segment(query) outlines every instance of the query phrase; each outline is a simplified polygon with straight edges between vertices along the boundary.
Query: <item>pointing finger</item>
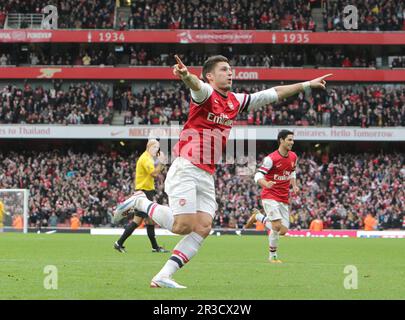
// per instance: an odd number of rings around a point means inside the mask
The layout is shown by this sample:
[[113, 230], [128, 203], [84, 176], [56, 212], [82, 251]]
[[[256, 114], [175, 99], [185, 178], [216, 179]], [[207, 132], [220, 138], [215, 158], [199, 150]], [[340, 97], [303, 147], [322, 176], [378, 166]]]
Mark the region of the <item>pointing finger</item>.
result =
[[321, 79], [322, 80], [333, 75], [334, 74], [329, 74], [322, 76]]
[[180, 68], [184, 68], [185, 66], [181, 60], [178, 56], [178, 55], [173, 56], [175, 57], [176, 61]]

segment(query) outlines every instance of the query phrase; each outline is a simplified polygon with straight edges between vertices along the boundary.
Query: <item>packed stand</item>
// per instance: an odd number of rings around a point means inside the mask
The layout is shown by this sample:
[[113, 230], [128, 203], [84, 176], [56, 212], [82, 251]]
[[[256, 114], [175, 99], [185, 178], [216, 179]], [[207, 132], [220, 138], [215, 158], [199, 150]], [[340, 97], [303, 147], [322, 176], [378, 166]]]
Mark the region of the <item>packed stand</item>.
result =
[[[25, 151], [19, 152], [1, 152], [0, 157], [0, 188], [29, 188], [30, 226], [62, 226], [67, 224], [73, 215], [77, 215], [83, 226], [103, 226], [110, 225], [114, 206], [125, 199], [133, 190], [134, 169], [139, 155], [136, 151], [124, 157], [117, 152], [77, 153], [70, 150], [65, 152], [54, 151], [50, 152]], [[299, 163], [297, 169], [297, 177], [301, 192], [297, 195], [291, 193], [291, 216], [290, 220], [292, 229], [305, 229], [316, 216], [320, 216], [326, 228], [339, 229], [358, 229], [363, 227], [363, 218], [368, 214], [375, 215], [381, 229], [400, 228], [405, 211], [405, 163], [404, 154], [395, 153], [387, 154], [340, 154], [333, 156], [324, 155], [320, 158], [304, 153], [299, 155]], [[253, 181], [253, 175], [264, 156], [262, 152], [258, 157], [258, 163], [247, 164], [242, 162], [218, 165], [216, 176], [216, 198], [219, 206], [214, 222], [215, 227], [234, 228], [243, 228], [253, 208], [261, 208], [260, 189]], [[160, 175], [156, 180], [157, 193], [155, 200], [167, 206], [168, 201], [163, 189], [164, 175]]]
[[[57, 7], [58, 11], [58, 29], [112, 29], [114, 20], [115, 0], [92, 0], [88, 1], [76, 0], [38, 0], [34, 1], [28, 0], [8, 0], [6, 1], [0, 1], [0, 26], [3, 27], [6, 15], [10, 13], [31, 14], [39, 14], [43, 13], [43, 9], [48, 5], [53, 5]], [[29, 24], [23, 25], [20, 28], [26, 28]]]
[[[142, 45], [128, 45], [122, 46], [122, 52], [118, 52], [105, 46], [69, 47], [59, 46], [55, 47], [49, 46], [34, 45], [26, 48], [26, 52], [21, 50], [13, 51], [7, 46], [0, 47], [0, 66], [13, 65], [19, 66], [58, 65], [93, 66], [172, 66], [175, 62], [174, 55], [178, 54], [187, 66], [202, 66], [210, 54], [190, 50], [185, 53], [175, 52], [175, 49], [164, 52], [157, 47], [150, 47]], [[282, 51], [274, 51], [270, 48], [252, 53], [244, 53], [232, 46], [224, 46], [217, 51], [230, 59], [230, 65], [236, 67], [311, 67], [372, 68], [376, 68], [376, 59], [371, 56], [370, 52], [364, 49], [354, 54], [339, 48], [318, 48], [305, 49], [298, 47], [293, 49], [289, 48]]]
[[[152, 0], [142, 0], [132, 1], [130, 17], [126, 19], [123, 15], [118, 15], [115, 27], [114, 22], [115, 5], [119, 2], [124, 6], [126, 1], [104, 0], [97, 1], [65, 0], [40, 0], [36, 1], [22, 0], [12, 0], [8, 1], [0, 1], [0, 27], [4, 26], [7, 13], [42, 13], [44, 7], [48, 5], [55, 5], [58, 9], [58, 29], [110, 29], [117, 28], [122, 30], [135, 29], [218, 29], [249, 30], [301, 30], [316, 31], [316, 24], [311, 15], [311, 0], [291, 0], [235, 1], [227, 0], [220, 2], [205, 0], [170, 0], [166, 1]], [[357, 8], [359, 13], [358, 30], [365, 31], [396, 31], [405, 30], [405, 1], [383, 0], [356, 0], [349, 3]], [[325, 31], [336, 30], [345, 30], [343, 9], [348, 3], [342, 0], [325, 2], [323, 21]], [[29, 21], [20, 26], [24, 28], [29, 27]]]
[[[325, 154], [319, 159], [309, 154], [300, 154], [297, 169], [297, 176], [300, 193], [296, 196], [291, 190], [290, 217], [291, 229], [308, 229], [312, 220], [319, 216], [323, 221], [325, 228], [338, 229], [363, 229], [363, 219], [370, 213], [378, 219], [380, 229], [393, 228], [400, 228], [405, 214], [405, 159], [404, 154], [375, 155], [371, 154], [340, 154], [329, 158]], [[218, 211], [215, 221], [216, 226], [242, 228], [250, 214], [251, 210], [256, 207], [261, 208], [260, 201], [257, 196], [261, 189], [253, 182], [252, 175], [237, 175], [237, 166], [231, 165], [226, 165], [219, 168], [216, 175]], [[259, 160], [263, 159], [264, 154], [259, 154]]]
[[311, 9], [309, 1], [301, 0], [286, 0], [242, 1], [233, 1], [227, 0], [219, 2], [204, 0], [194, 0], [190, 1], [180, 0], [157, 1], [155, 0], [140, 0], [133, 2], [131, 7], [132, 13], [127, 22], [119, 16], [119, 26], [121, 30], [128, 29], [210, 29], [287, 30], [306, 30], [315, 31], [316, 27], [315, 23], [311, 16]]
[[[263, 51], [252, 54], [237, 54], [234, 47], [231, 46], [223, 48], [221, 54], [228, 58], [231, 66], [236, 67], [263, 67], [267, 68], [276, 67], [301, 67], [305, 66], [351, 68], [351, 67], [366, 68], [376, 68], [375, 60], [364, 50], [360, 53], [356, 54], [342, 52], [342, 49], [328, 49], [314, 48], [310, 50], [304, 50], [301, 48], [290, 49], [280, 52], [269, 52]], [[201, 66], [211, 54], [201, 54], [191, 51], [186, 54], [179, 54], [185, 65], [192, 66]], [[173, 65], [175, 52], [171, 52], [167, 54], [161, 54], [156, 57], [146, 55], [145, 61], [150, 65]], [[135, 50], [134, 58], [130, 64], [141, 65], [143, 64], [136, 56]]]
[[7, 85], [2, 88], [0, 92], [0, 124], [58, 124], [67, 125], [90, 124], [111, 124], [113, 113], [113, 103], [112, 98], [108, 91], [108, 86], [100, 83], [82, 83], [70, 84], [68, 88], [62, 90], [62, 82], [58, 81], [54, 81], [50, 87], [38, 86], [32, 86], [27, 82], [22, 86]]
[[[157, 125], [184, 124], [188, 116], [190, 99], [189, 90], [180, 82], [157, 82], [149, 86], [137, 87], [135, 92], [130, 89], [123, 90], [118, 88], [113, 89], [111, 85], [93, 82], [67, 84], [62, 89], [62, 82], [54, 80], [52, 84], [40, 85], [32, 85], [27, 82], [22, 86], [4, 85], [0, 91], [0, 124], [60, 124], [64, 125], [87, 124], [112, 124], [114, 110], [123, 115], [123, 125]], [[331, 126], [379, 127], [405, 126], [405, 87], [401, 85], [372, 85], [334, 86], [330, 85], [326, 91], [316, 90], [308, 97], [303, 94], [299, 94], [286, 100], [238, 115], [234, 125], [262, 125]], [[269, 88], [276, 84], [249, 84], [235, 83], [233, 91], [237, 92], [252, 93]]]
[[309, 155], [301, 155], [297, 173], [300, 179], [302, 195], [293, 197], [291, 206], [293, 214], [291, 218], [292, 228], [308, 228], [311, 221], [315, 216], [320, 216], [326, 228], [341, 229], [354, 229], [363, 228], [363, 219], [368, 213], [376, 217], [378, 222], [378, 228], [382, 229], [393, 228], [400, 228], [405, 214], [405, 157], [403, 153], [383, 154], [340, 154], [333, 156], [329, 160], [326, 155], [322, 162]]
[[[239, 115], [235, 124], [244, 125], [284, 125], [307, 126], [345, 126], [368, 127], [405, 126], [405, 87], [401, 85], [394, 86], [374, 85], [364, 86], [357, 85], [353, 86], [329, 86], [326, 91], [314, 91], [309, 98], [302, 94], [274, 104], [270, 104], [262, 108]], [[173, 82], [168, 86], [158, 83], [137, 92], [128, 91], [121, 93], [117, 91], [114, 96], [114, 104], [120, 112], [124, 112], [124, 124], [129, 125], [167, 125], [173, 123], [184, 124], [187, 119], [190, 98], [189, 91], [181, 82]], [[235, 84], [233, 90], [237, 92], [252, 93], [269, 88], [268, 84], [245, 85]]]
[[329, 31], [333, 30], [342, 31], [346, 30], [344, 23], [344, 7], [350, 4], [358, 9], [358, 24], [357, 29], [351, 29], [347, 31], [398, 31], [405, 30], [405, 4], [404, 0], [397, 1], [391, 0], [354, 0], [349, 2], [342, 0], [336, 0], [332, 1], [327, 1], [327, 6], [323, 13], [324, 31]]

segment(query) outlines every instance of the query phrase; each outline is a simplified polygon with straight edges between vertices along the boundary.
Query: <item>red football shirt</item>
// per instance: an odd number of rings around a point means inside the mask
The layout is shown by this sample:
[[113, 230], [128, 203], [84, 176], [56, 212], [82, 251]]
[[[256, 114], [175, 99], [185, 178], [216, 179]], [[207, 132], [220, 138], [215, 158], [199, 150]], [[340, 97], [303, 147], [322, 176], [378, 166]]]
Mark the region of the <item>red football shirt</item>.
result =
[[272, 181], [276, 183], [270, 188], [263, 188], [261, 194], [261, 199], [270, 199], [289, 204], [289, 191], [291, 176], [295, 170], [297, 162], [297, 156], [293, 151], [289, 151], [287, 156], [285, 157], [280, 154], [278, 150], [272, 153], [265, 157], [261, 166], [258, 171], [264, 174], [265, 181]]
[[230, 131], [238, 114], [248, 107], [250, 99], [250, 94], [238, 94], [231, 92], [226, 96], [212, 89], [210, 85], [203, 84], [210, 87], [208, 97], [200, 103], [198, 103], [192, 99], [190, 103], [190, 109], [187, 122], [185, 124], [180, 134], [179, 141], [174, 148], [174, 152], [176, 156], [180, 156], [187, 159], [196, 166], [212, 174], [215, 172], [215, 164], [218, 163], [226, 146]]
[[[278, 101], [278, 95], [274, 88], [263, 90], [252, 94], [236, 93], [230, 92], [225, 96], [219, 92], [214, 90], [210, 85], [201, 81], [201, 87], [200, 91], [191, 91], [192, 99], [188, 118], [180, 134], [179, 141], [174, 148], [174, 154], [187, 159], [196, 166], [212, 174], [215, 172], [215, 164], [219, 162], [225, 149], [229, 134], [238, 113], [247, 111], [251, 108], [256, 108]], [[198, 96], [199, 100], [197, 101], [193, 98]]]

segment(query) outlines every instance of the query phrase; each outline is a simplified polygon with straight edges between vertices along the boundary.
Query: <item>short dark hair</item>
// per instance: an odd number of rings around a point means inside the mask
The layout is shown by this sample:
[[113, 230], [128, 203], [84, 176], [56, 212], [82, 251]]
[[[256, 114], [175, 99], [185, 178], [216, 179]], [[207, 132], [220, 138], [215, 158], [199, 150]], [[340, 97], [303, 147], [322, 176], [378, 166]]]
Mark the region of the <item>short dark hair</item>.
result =
[[279, 131], [277, 138], [277, 141], [279, 145], [280, 143], [280, 139], [281, 139], [285, 140], [288, 135], [294, 135], [294, 132], [291, 131], [286, 129], [282, 129], [284, 130]]
[[229, 59], [224, 56], [220, 55], [216, 55], [210, 57], [204, 62], [202, 72], [202, 76], [205, 82], [208, 82], [208, 79], [206, 78], [206, 74], [212, 71], [216, 64], [220, 62], [225, 62], [229, 63]]

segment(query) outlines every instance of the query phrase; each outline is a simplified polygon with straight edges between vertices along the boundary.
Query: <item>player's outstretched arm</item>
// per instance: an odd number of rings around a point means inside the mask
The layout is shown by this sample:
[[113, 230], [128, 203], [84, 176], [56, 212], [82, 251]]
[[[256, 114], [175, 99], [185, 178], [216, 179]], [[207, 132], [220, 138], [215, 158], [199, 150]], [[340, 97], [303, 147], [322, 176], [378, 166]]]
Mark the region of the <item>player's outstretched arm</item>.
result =
[[325, 79], [328, 77], [332, 76], [332, 74], [328, 74], [309, 81], [298, 83], [290, 85], [278, 86], [274, 87], [274, 88], [277, 93], [279, 101], [280, 100], [285, 99], [289, 97], [304, 91], [305, 92], [310, 92], [311, 89], [326, 89], [326, 83]]
[[325, 79], [333, 74], [328, 74], [323, 76], [309, 81], [288, 85], [278, 86], [268, 89], [257, 92], [249, 95], [250, 96], [246, 101], [245, 105], [242, 105], [241, 111], [247, 111], [254, 110], [275, 102], [282, 100], [299, 93], [300, 92], [304, 92], [309, 93], [313, 89], [319, 88], [324, 90], [326, 87], [326, 83]]
[[175, 57], [177, 63], [173, 67], [173, 74], [178, 77], [184, 82], [186, 86], [192, 90], [197, 91], [201, 90], [201, 82], [197, 76], [193, 74], [191, 74], [181, 60], [177, 55], [173, 56]]

